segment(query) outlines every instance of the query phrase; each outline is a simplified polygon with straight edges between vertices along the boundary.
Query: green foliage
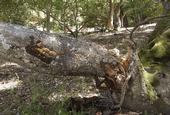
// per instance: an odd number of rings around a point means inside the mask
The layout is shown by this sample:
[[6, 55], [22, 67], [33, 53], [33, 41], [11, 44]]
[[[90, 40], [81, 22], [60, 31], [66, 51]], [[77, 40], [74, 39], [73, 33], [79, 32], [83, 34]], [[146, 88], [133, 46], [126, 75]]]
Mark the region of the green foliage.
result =
[[158, 72], [150, 73], [148, 72], [143, 69], [143, 76], [146, 88], [145, 91], [146, 89], [146, 93], [151, 101], [154, 101], [158, 99], [157, 94], [153, 86], [151, 85], [153, 84], [155, 80], [155, 76], [157, 73]]
[[[59, 30], [67, 32], [69, 27], [74, 32], [79, 31], [83, 27], [96, 27], [105, 28], [107, 25], [108, 16], [109, 8], [109, 3], [104, 0], [1, 0], [0, 3], [0, 20], [2, 21], [19, 24], [36, 26], [40, 26], [45, 29], [47, 29], [47, 28], [51, 30], [60, 31]], [[162, 10], [162, 8], [159, 3], [155, 3], [151, 0], [124, 0], [121, 4], [121, 8], [122, 10], [126, 16], [130, 25], [131, 26], [148, 17], [155, 16], [159, 15]], [[120, 2], [120, 0], [113, 0], [113, 6]]]
[[24, 0], [0, 0], [0, 20], [6, 22], [14, 23], [15, 24], [24, 24], [26, 23], [29, 16], [29, 13], [31, 13], [27, 10], [28, 6], [25, 2]]
[[[146, 67], [149, 68], [147, 67], [151, 68], [151, 65], [148, 64], [151, 64], [148, 60], [146, 61], [145, 59], [145, 61], [150, 63], [145, 64], [147, 63], [143, 62], [144, 58], [143, 60], [140, 59], [144, 57], [143, 55], [139, 55], [138, 56], [138, 52], [136, 58], [137, 58], [137, 62], [139, 69], [140, 74], [142, 78], [141, 77], [142, 81], [142, 86], [144, 87], [142, 87], [144, 92], [148, 97], [151, 102], [153, 102], [157, 100], [158, 99], [157, 94], [157, 93], [154, 88], [153, 84], [154, 84], [156, 80], [155, 76], [156, 76], [159, 70], [155, 70], [153, 67], [152, 71], [154, 72], [149, 72], [145, 70]], [[139, 53], [140, 54], [142, 52]]]
[[84, 16], [85, 23], [86, 22], [88, 22], [86, 26], [89, 27], [101, 27], [106, 26], [108, 12], [107, 14], [108, 5], [106, 1], [105, 3], [105, 0], [100, 0], [96, 1], [94, 0], [90, 0], [88, 1], [83, 5], [82, 6], [83, 10], [82, 12], [82, 16]]
[[70, 113], [66, 111], [63, 106], [64, 105], [63, 102], [50, 102], [48, 99], [49, 93], [49, 89], [35, 80], [36, 79], [31, 79], [30, 85], [31, 87], [31, 96], [30, 94], [31, 99], [29, 103], [27, 103], [23, 102], [21, 98], [18, 98], [19, 111], [21, 115], [67, 115]]
[[130, 25], [134, 25], [134, 24], [138, 23], [148, 17], [158, 16], [158, 15], [162, 13], [162, 9], [163, 10], [161, 5], [160, 3], [156, 3], [152, 0], [126, 0], [123, 5], [123, 8], [126, 13], [128, 17], [128, 19], [130, 23]]

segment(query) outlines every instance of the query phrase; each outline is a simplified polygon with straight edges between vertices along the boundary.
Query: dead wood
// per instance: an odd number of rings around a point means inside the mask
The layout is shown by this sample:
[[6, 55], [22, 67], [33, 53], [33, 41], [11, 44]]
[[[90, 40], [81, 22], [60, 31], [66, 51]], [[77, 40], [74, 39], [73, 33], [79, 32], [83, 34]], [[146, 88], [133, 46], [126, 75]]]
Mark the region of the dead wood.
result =
[[[4, 23], [0, 23], [0, 28], [1, 26], [0, 33], [0, 40], [2, 44], [3, 47], [7, 50], [11, 49], [16, 48], [22, 49], [26, 51], [25, 53], [37, 58], [43, 62], [47, 63], [48, 64], [54, 68], [56, 75], [72, 75], [79, 76], [77, 75], [103, 77], [111, 80], [113, 84], [115, 84], [112, 78], [116, 79], [114, 78], [119, 74], [125, 75], [126, 71], [126, 69], [121, 61], [121, 59], [119, 60], [108, 51], [105, 47], [92, 42], [89, 42], [85, 40], [82, 40], [64, 36], [58, 34], [48, 33], [47, 33], [21, 26]], [[26, 58], [22, 53], [21, 55], [22, 59]], [[116, 83], [117, 86], [113, 86], [113, 87], [117, 87], [119, 85]], [[117, 72], [115, 73], [108, 73], [110, 72]], [[106, 67], [109, 65], [111, 68]]]
[[[132, 54], [131, 48], [128, 52], [128, 55], [124, 58], [119, 59], [111, 54], [109, 50], [102, 46], [95, 43], [84, 40], [77, 39], [57, 34], [47, 33], [21, 26], [4, 23], [0, 23], [0, 41], [3, 47], [6, 51], [10, 50], [21, 49], [23, 50], [25, 54], [20, 54], [20, 60], [16, 63], [20, 63], [20, 65], [24, 65], [22, 59], [29, 57], [27, 56], [34, 57], [39, 59], [39, 63], [44, 63], [48, 65], [53, 68], [56, 75], [65, 75], [63, 76], [69, 75], [80, 76], [78, 75], [85, 76], [93, 76], [97, 78], [102, 76], [105, 80], [100, 83], [95, 83], [100, 85], [104, 82], [108, 89], [113, 90], [121, 90], [121, 97], [120, 102], [117, 106], [121, 106], [124, 100], [125, 95], [127, 86], [128, 86], [128, 82], [130, 78], [127, 73], [128, 72], [128, 68], [131, 62]], [[30, 62], [35, 61], [30, 58]], [[16, 61], [12, 59], [9, 61]]]

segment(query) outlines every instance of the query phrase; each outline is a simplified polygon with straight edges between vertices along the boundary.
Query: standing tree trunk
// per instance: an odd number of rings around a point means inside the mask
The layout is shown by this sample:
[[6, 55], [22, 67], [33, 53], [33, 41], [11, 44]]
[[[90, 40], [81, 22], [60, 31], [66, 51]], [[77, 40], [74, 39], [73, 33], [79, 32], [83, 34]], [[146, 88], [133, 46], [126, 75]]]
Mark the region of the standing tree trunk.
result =
[[108, 1], [109, 5], [109, 13], [108, 17], [107, 28], [112, 30], [114, 28], [113, 25], [113, 20], [114, 10], [113, 1], [111, 0]]
[[79, 29], [78, 25], [79, 27], [78, 22], [78, 15], [79, 11], [78, 6], [78, 2], [79, 1], [75, 0], [75, 6], [74, 19], [76, 28], [74, 32], [74, 38], [75, 36], [77, 39], [79, 31], [78, 29]]
[[113, 22], [114, 26], [114, 29], [117, 30], [120, 28], [121, 28], [122, 23], [121, 18], [121, 6], [122, 2], [121, 4], [122, 1], [118, 2], [120, 3], [115, 3], [114, 14], [114, 24]]
[[123, 22], [122, 20], [123, 24], [123, 27], [128, 27], [129, 25], [128, 19], [126, 13], [123, 17]]
[[45, 25], [47, 33], [48, 32], [50, 32], [51, 27], [50, 23], [51, 13], [51, 6], [52, 8], [51, 2], [53, 1], [49, 0], [47, 4], [46, 2], [46, 9], [45, 14], [46, 12], [46, 20]]
[[48, 9], [46, 12], [46, 31], [49, 32], [50, 32], [50, 13]]

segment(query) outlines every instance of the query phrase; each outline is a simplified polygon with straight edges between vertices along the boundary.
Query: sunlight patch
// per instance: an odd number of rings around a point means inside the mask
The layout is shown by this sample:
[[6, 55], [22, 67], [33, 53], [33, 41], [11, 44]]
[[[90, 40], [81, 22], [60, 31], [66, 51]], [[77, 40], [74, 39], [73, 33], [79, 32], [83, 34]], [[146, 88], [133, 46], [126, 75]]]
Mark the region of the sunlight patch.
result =
[[114, 35], [114, 33], [105, 33], [101, 36], [106, 37], [104, 36]]
[[1, 42], [4, 49], [8, 50], [10, 47], [9, 43], [8, 45], [7, 42], [3, 34], [0, 34], [0, 42]]
[[109, 52], [113, 54], [113, 55], [120, 56], [120, 50], [116, 48], [112, 49], [109, 49]]
[[63, 100], [64, 96], [64, 94], [61, 94], [53, 93], [48, 97], [49, 101], [54, 102], [57, 100]]
[[7, 90], [15, 88], [19, 86], [19, 84], [20, 86], [22, 82], [20, 80], [16, 79], [13, 79], [9, 80], [0, 82], [0, 91], [5, 90]]
[[79, 92], [78, 96], [82, 98], [85, 98], [83, 97], [87, 98], [96, 97], [100, 95], [96, 93], [83, 94], [80, 94]]
[[19, 68], [23, 67], [19, 65], [19, 64], [11, 62], [7, 62], [1, 65], [0, 66], [2, 68], [8, 66], [14, 66]]
[[[64, 93], [63, 94], [54, 92], [55, 93], [53, 93], [48, 97], [49, 101], [54, 102], [59, 100], [62, 101], [66, 99], [66, 98], [65, 94], [68, 95], [70, 96], [68, 97], [72, 97], [73, 96], [68, 94]], [[101, 94], [95, 93], [89, 92], [91, 93], [77, 93], [75, 96], [74, 94], [74, 98], [76, 96], [77, 98], [77, 96], [81, 98], [85, 98], [83, 97], [88, 98], [96, 96], [99, 96]]]

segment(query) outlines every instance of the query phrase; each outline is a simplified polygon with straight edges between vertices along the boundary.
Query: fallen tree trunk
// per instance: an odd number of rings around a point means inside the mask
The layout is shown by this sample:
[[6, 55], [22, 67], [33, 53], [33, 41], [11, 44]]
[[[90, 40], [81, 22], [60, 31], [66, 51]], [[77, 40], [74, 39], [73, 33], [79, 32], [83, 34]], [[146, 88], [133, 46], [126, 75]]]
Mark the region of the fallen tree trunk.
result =
[[[9, 50], [21, 49], [25, 52], [18, 58], [22, 60], [28, 56], [22, 57], [26, 54], [30, 54], [33, 57], [35, 57], [54, 68], [55, 74], [62, 75], [70, 75], [79, 76], [77, 75], [86, 76], [94, 76], [96, 79], [96, 84], [99, 88], [103, 82], [109, 89], [121, 89], [122, 96], [119, 105], [120, 106], [122, 105], [124, 98], [128, 81], [130, 77], [127, 76], [128, 68], [131, 60], [130, 59], [132, 52], [129, 46], [129, 48], [127, 57], [124, 59], [119, 59], [103, 46], [99, 45], [95, 43], [73, 38], [67, 37], [57, 34], [47, 33], [17, 25], [8, 24], [4, 23], [0, 23], [0, 40], [4, 49]], [[102, 77], [105, 78], [101, 83], [98, 77]], [[13, 60], [14, 56], [9, 60]], [[34, 60], [29, 60], [32, 61]]]
[[26, 49], [26, 52], [38, 58], [42, 61], [53, 66], [55, 68], [55, 72], [62, 75], [70, 75], [99, 76], [104, 76], [105, 72], [103, 70], [100, 63], [105, 62], [110, 63], [115, 66], [118, 62], [116, 58], [112, 55], [109, 52], [106, 48], [101, 46], [94, 43], [88, 42], [84, 40], [81, 40], [63, 36], [58, 34], [51, 34], [38, 31], [33, 29], [29, 29], [25, 27], [16, 25], [1, 23], [0, 24], [0, 40], [4, 48], [8, 50], [8, 49], [17, 48], [22, 48]]
[[[123, 61], [118, 59], [109, 52], [106, 48], [102, 46], [85, 40], [72, 38], [63, 36], [58, 34], [54, 34], [46, 33], [31, 29], [21, 26], [3, 23], [0, 23], [0, 48], [6, 49], [5, 53], [11, 50], [17, 53], [19, 48], [23, 51], [18, 55], [22, 55], [16, 58], [21, 61], [23, 66], [26, 61], [22, 61], [24, 58], [31, 57], [36, 57], [40, 63], [44, 62], [46, 65], [50, 65], [51, 68], [53, 68], [55, 74], [62, 75], [72, 75], [79, 76], [77, 75], [90, 76], [95, 76], [107, 78], [112, 84], [107, 85], [115, 85], [119, 85], [116, 80], [116, 76], [120, 77], [121, 75], [125, 76], [122, 86], [126, 89], [125, 85], [126, 85], [129, 79], [127, 73], [131, 73], [130, 75], [132, 78], [126, 96], [125, 95], [125, 91], [124, 89], [121, 96], [118, 92], [118, 98], [122, 98], [120, 103], [118, 104], [123, 104], [123, 107], [130, 109], [134, 111], [143, 111], [141, 112], [147, 111], [155, 113], [153, 114], [162, 113], [169, 113], [170, 108], [168, 104], [161, 100], [162, 98], [152, 104], [145, 94], [142, 82], [143, 82], [138, 70], [136, 63], [131, 63], [130, 69], [126, 69], [126, 65], [130, 65], [127, 63], [123, 64]], [[13, 54], [9, 61], [15, 61], [16, 56]], [[167, 79], [163, 79], [163, 81], [170, 81], [168, 76]], [[29, 62], [36, 61], [31, 58]], [[122, 99], [125, 97], [124, 104]], [[162, 84], [159, 85], [162, 86]]]
[[[129, 47], [128, 54], [125, 59], [120, 59], [115, 56], [107, 49], [105, 47], [92, 42], [89, 42], [85, 40], [72, 38], [56, 34], [41, 32], [37, 30], [27, 28], [22, 26], [3, 23], [0, 23], [0, 40], [4, 49], [8, 50], [23, 49], [23, 54], [18, 58], [22, 60], [28, 57], [23, 55], [29, 54], [33, 57], [37, 58], [43, 62], [51, 66], [55, 72], [56, 75], [79, 76], [79, 75], [84, 76], [93, 76], [96, 81], [96, 86], [99, 87], [104, 83], [108, 87], [112, 89], [121, 89], [123, 86], [125, 89], [128, 80], [126, 80], [127, 76], [128, 67], [130, 63], [130, 59], [132, 52]], [[102, 82], [97, 77], [101, 77], [105, 78]], [[32, 60], [29, 59], [29, 61], [34, 61]], [[12, 58], [16, 56], [10, 57]]]

